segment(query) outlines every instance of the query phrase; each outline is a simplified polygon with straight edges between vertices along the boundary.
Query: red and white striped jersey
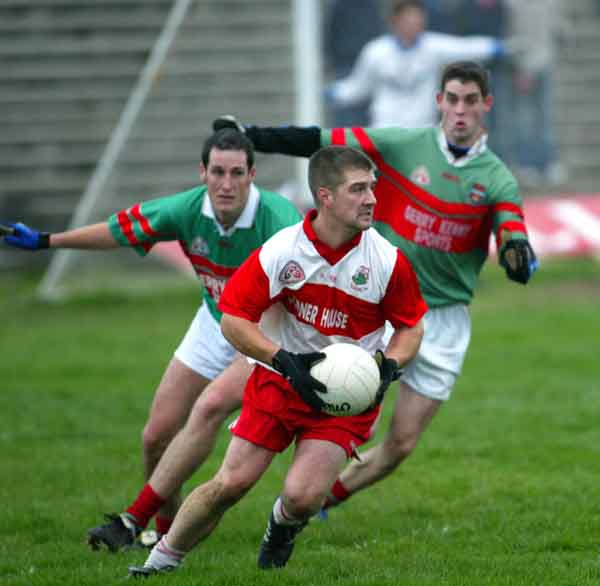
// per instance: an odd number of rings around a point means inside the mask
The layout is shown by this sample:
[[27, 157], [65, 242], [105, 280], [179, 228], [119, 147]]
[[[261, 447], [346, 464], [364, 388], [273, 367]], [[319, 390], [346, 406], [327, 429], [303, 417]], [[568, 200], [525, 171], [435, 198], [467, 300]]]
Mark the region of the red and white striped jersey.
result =
[[372, 354], [381, 347], [386, 319], [395, 327], [416, 325], [427, 310], [414, 271], [405, 256], [373, 229], [365, 230], [339, 249], [332, 249], [318, 239], [310, 223], [317, 213], [313, 210], [302, 222], [282, 230], [267, 241], [244, 262], [225, 287], [218, 307], [223, 312], [258, 323], [268, 309], [272, 308], [261, 322], [261, 327], [267, 336], [288, 351], [295, 352], [317, 351], [332, 343], [339, 342], [356, 343]]

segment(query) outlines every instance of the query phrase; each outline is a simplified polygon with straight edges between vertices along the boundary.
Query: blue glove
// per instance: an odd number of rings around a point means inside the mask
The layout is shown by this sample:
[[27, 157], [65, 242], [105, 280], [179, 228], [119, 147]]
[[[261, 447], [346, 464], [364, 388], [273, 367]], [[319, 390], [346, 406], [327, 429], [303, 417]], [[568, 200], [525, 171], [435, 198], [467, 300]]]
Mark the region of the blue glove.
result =
[[494, 44], [493, 53], [493, 58], [498, 59], [502, 59], [509, 54], [509, 48], [505, 42], [501, 40], [497, 40]]
[[14, 247], [32, 251], [49, 248], [49, 234], [44, 232], [40, 232], [29, 227], [24, 224], [19, 222], [20, 223], [9, 223], [8, 225], [16, 230], [14, 235], [8, 235], [4, 237], [4, 242], [9, 245]]

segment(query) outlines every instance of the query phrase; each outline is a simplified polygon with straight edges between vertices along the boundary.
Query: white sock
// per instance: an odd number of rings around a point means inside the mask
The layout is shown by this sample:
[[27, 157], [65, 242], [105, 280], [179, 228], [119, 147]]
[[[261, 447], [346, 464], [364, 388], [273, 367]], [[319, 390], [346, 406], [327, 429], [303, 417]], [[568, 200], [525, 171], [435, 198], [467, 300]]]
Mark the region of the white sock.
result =
[[158, 570], [169, 567], [172, 568], [178, 567], [182, 563], [185, 552], [180, 551], [173, 548], [168, 545], [166, 539], [167, 536], [163, 536], [161, 540], [157, 543], [151, 551], [144, 565], [146, 567], [151, 567]]
[[287, 512], [283, 510], [283, 506], [281, 497], [278, 497], [273, 507], [273, 513], [276, 524], [287, 526], [293, 526], [302, 524], [305, 520], [304, 518], [300, 519], [290, 516]]

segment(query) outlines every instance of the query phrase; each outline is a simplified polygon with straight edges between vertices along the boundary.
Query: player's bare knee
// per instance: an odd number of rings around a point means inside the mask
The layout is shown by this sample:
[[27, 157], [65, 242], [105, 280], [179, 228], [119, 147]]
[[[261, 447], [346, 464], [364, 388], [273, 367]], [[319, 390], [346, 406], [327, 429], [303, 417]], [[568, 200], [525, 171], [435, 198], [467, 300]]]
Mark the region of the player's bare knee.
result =
[[212, 393], [204, 394], [197, 400], [192, 410], [188, 424], [194, 426], [219, 425], [240, 405], [231, 406], [225, 396], [213, 391]]
[[254, 483], [254, 481], [246, 475], [235, 473], [230, 473], [226, 474], [219, 474], [215, 479], [219, 487], [220, 501], [222, 505], [227, 507], [231, 506], [244, 496], [252, 487]]
[[418, 434], [406, 433], [400, 434], [392, 434], [387, 437], [383, 445], [384, 451], [384, 458], [383, 458], [385, 467], [392, 469], [398, 465], [412, 453], [416, 447], [418, 440]]
[[177, 431], [176, 429], [172, 429], [162, 428], [153, 424], [151, 421], [144, 428], [142, 434], [142, 442], [144, 453], [152, 455], [162, 454]]
[[225, 483], [220, 475], [217, 475], [196, 490], [201, 492], [205, 501], [209, 504], [212, 510], [223, 513], [237, 502], [243, 495], [239, 496], [232, 489], [232, 487]]
[[283, 507], [287, 513], [296, 518], [307, 518], [318, 512], [326, 496], [322, 491], [316, 491], [306, 488], [305, 489], [296, 491], [287, 489], [282, 495]]

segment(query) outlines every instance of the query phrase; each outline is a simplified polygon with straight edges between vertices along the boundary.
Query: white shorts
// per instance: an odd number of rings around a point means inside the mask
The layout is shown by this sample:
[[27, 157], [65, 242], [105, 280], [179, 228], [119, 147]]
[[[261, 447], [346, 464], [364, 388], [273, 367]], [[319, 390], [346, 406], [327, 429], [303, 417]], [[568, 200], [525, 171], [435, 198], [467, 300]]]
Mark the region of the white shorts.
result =
[[418, 393], [435, 400], [445, 401], [449, 399], [455, 383], [461, 371], [465, 356], [470, 342], [471, 332], [471, 323], [468, 307], [462, 303], [430, 309], [423, 318], [424, 336], [418, 352], [414, 359], [406, 366], [401, 380]]
[[175, 357], [188, 367], [207, 379], [212, 380], [221, 374], [223, 370], [229, 366], [237, 354], [236, 350], [224, 337], [220, 329], [220, 325], [213, 317], [204, 303], [197, 312], [188, 330], [179, 346], [174, 353]]

